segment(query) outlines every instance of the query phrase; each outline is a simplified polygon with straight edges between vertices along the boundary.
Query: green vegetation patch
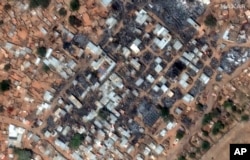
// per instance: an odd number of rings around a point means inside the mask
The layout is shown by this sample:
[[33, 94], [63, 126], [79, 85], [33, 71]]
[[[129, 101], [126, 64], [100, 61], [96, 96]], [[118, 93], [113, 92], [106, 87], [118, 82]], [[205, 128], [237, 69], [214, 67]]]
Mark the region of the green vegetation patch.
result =
[[190, 154], [189, 152], [189, 157], [193, 159], [196, 158], [196, 153], [195, 152], [191, 152]]
[[210, 123], [212, 119], [213, 118], [211, 113], [207, 113], [209, 114], [205, 114], [202, 121], [202, 124], [205, 125]]
[[41, 7], [44, 9], [46, 9], [49, 5], [51, 0], [30, 0], [29, 5], [30, 8], [32, 9], [36, 8]]
[[11, 9], [11, 5], [8, 3], [4, 5], [4, 10], [7, 11]]
[[209, 136], [209, 132], [207, 131], [202, 130], [203, 135], [207, 137]]
[[98, 116], [101, 118], [106, 120], [109, 116], [110, 114], [109, 110], [106, 108], [105, 107], [101, 108], [98, 112]]
[[85, 139], [85, 135], [77, 133], [72, 137], [72, 138], [69, 143], [69, 147], [72, 149], [76, 149], [79, 148], [79, 147], [84, 139]]
[[241, 120], [244, 121], [249, 121], [249, 115], [245, 114], [241, 116]]
[[46, 53], [46, 49], [47, 51], [46, 47], [42, 46], [43, 47], [38, 47], [37, 50], [37, 54], [41, 57], [45, 57]]
[[234, 105], [233, 101], [229, 99], [227, 100], [223, 103], [224, 108], [232, 108]]
[[72, 11], [76, 11], [79, 10], [80, 6], [79, 0], [71, 0], [70, 5], [70, 7]]
[[211, 146], [209, 142], [207, 141], [203, 141], [201, 145], [201, 148], [204, 150], [206, 150], [210, 149]]
[[176, 138], [180, 140], [181, 139], [184, 137], [185, 133], [184, 131], [180, 130], [178, 130], [176, 134]]
[[206, 108], [206, 106], [201, 103], [197, 103], [199, 104], [196, 104], [196, 109], [200, 111], [204, 111]]
[[205, 24], [206, 25], [210, 27], [215, 27], [217, 24], [217, 20], [212, 14], [208, 14], [210, 15], [207, 15], [204, 22]]
[[178, 160], [186, 160], [185, 155], [184, 157], [183, 155], [179, 157]]
[[11, 64], [9, 63], [4, 66], [4, 70], [7, 71], [11, 68]]
[[48, 67], [46, 64], [45, 65], [44, 63], [42, 68], [45, 73], [46, 71], [46, 73], [50, 71], [49, 65]]
[[32, 159], [33, 154], [32, 150], [26, 149], [14, 148], [14, 153], [18, 156], [18, 160], [28, 160]]
[[79, 27], [82, 25], [82, 21], [75, 16], [74, 15], [70, 15], [68, 20], [69, 20], [70, 25], [74, 26]]
[[64, 17], [65, 16], [67, 15], [67, 10], [64, 8], [60, 8], [58, 12], [60, 16]]
[[224, 124], [220, 121], [218, 121], [213, 125], [212, 132], [215, 136], [216, 135], [220, 132], [220, 130], [224, 129]]
[[7, 79], [8, 80], [2, 80], [0, 83], [0, 90], [4, 92], [4, 91], [8, 91], [11, 87], [11, 80]]
[[165, 122], [167, 122], [171, 121], [171, 123], [174, 119], [174, 117], [171, 113], [170, 115], [169, 108], [163, 107], [159, 107], [160, 109], [161, 116]]

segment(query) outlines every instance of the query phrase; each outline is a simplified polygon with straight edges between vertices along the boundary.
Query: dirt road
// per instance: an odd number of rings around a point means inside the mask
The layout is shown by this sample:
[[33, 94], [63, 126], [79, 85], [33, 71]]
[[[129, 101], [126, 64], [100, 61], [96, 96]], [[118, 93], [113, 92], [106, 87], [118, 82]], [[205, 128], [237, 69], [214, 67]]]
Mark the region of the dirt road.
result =
[[[49, 139], [44, 136], [38, 128], [31, 128], [31, 126], [23, 123], [18, 120], [14, 119], [8, 117], [0, 116], [0, 119], [1, 123], [12, 124], [16, 126], [21, 127], [25, 129], [27, 130], [25, 131], [29, 131], [32, 132], [32, 133], [37, 135], [40, 136], [41, 139], [46, 141], [54, 147], [56, 151], [57, 151], [62, 154], [62, 155], [68, 159], [70, 159], [70, 157], [66, 152], [62, 150], [58, 147]], [[44, 156], [43, 159], [46, 159]], [[39, 154], [42, 155], [42, 153]]]

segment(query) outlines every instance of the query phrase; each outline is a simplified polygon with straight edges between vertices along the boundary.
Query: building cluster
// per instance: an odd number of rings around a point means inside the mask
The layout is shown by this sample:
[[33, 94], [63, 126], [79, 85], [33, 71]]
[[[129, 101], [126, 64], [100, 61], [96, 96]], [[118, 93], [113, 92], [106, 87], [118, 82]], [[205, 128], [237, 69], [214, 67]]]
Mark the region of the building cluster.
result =
[[[227, 28], [224, 33], [223, 35], [223, 39], [229, 42], [233, 42], [244, 43], [249, 42], [249, 36], [248, 38], [249, 32], [249, 25], [250, 11], [250, 7], [247, 3], [243, 4], [242, 4], [238, 1], [229, 2], [227, 1], [221, 1], [220, 3], [216, 3], [212, 8], [214, 10], [214, 14], [218, 20], [219, 25]], [[225, 22], [229, 22], [230, 23], [225, 23]]]
[[[250, 55], [248, 50], [244, 50], [240, 53], [233, 49], [221, 60], [220, 65], [208, 66], [211, 50], [204, 40], [191, 38], [202, 28], [194, 19], [203, 11], [198, 9], [194, 17], [188, 14], [182, 17], [185, 21], [166, 19], [175, 21], [166, 25], [156, 17], [154, 4], [150, 4], [143, 8], [130, 9], [128, 16], [121, 21], [120, 19], [122, 10], [119, 2], [114, 3], [110, 0], [100, 0], [103, 6], [118, 10], [101, 23], [100, 19], [91, 23], [89, 14], [101, 13], [93, 9], [86, 15], [86, 7], [82, 7], [79, 12], [88, 28], [93, 24], [100, 23], [108, 29], [103, 34], [103, 38], [99, 43], [81, 30], [61, 23], [62, 19], [55, 13], [50, 15], [38, 9], [27, 12], [28, 6], [20, 2], [16, 2], [23, 17], [15, 18], [15, 12], [11, 10], [5, 15], [3, 31], [9, 31], [0, 33], [7, 41], [3, 42], [1, 51], [11, 64], [10, 75], [14, 89], [9, 92], [10, 96], [23, 98], [7, 104], [6, 108], [14, 104], [23, 108], [15, 112], [24, 123], [42, 131], [29, 130], [9, 124], [8, 135], [8, 145], [19, 147], [23, 144], [24, 138], [30, 142], [30, 148], [36, 148], [36, 153], [43, 153], [44, 156], [59, 160], [68, 159], [80, 160], [85, 159], [157, 159], [165, 155], [168, 149], [179, 142], [173, 135], [177, 129], [184, 130], [190, 126], [192, 119], [186, 116], [180, 122], [177, 117], [192, 110], [189, 106], [194, 104], [196, 96], [206, 87], [213, 74], [213, 69], [230, 72], [240, 64], [246, 61]], [[162, 123], [161, 113], [164, 108], [173, 108], [176, 117], [166, 122]], [[71, 141], [78, 134], [84, 137], [78, 148], [72, 148]], [[190, 33], [184, 33], [180, 36], [176, 35], [176, 31], [171, 29], [183, 30], [182, 24], [190, 29]], [[47, 45], [45, 56], [36, 55], [36, 48]], [[232, 25], [222, 37], [229, 40], [228, 36], [232, 29], [238, 29]], [[50, 73], [39, 73], [44, 66], [50, 69]], [[57, 11], [62, 7], [62, 2], [54, 2], [58, 4], [53, 9]], [[204, 4], [209, 4], [210, 0], [199, 0]], [[241, 39], [246, 39], [242, 31], [239, 31]], [[25, 23], [26, 28], [15, 28]], [[88, 5], [93, 7], [94, 3], [88, 2]], [[231, 66], [234, 60], [234, 66], [230, 68], [229, 63]], [[40, 40], [47, 36], [48, 39]]]
[[[74, 73], [74, 77], [65, 93], [58, 99], [56, 107], [52, 115], [48, 119], [47, 126], [44, 131], [44, 136], [48, 138], [53, 138], [56, 146], [70, 154], [72, 158], [77, 159], [105, 157], [113, 159], [125, 157], [129, 159], [134, 156], [138, 159], [144, 159], [144, 157], [156, 158], [164, 154], [169, 143], [166, 139], [170, 131], [178, 125], [175, 121], [169, 123], [162, 128], [158, 128], [153, 132], [148, 133], [148, 127], [153, 127], [160, 119], [160, 111], [156, 106], [157, 104], [169, 107], [172, 107], [178, 99], [183, 99], [183, 103], [191, 103], [195, 97], [209, 81], [211, 75], [207, 75], [202, 69], [203, 65], [202, 57], [206, 55], [208, 48], [208, 44], [198, 45], [196, 39], [188, 43], [193, 46], [199, 46], [187, 51], [183, 51], [183, 44], [162, 24], [153, 19], [146, 10], [136, 10], [131, 20], [137, 26], [130, 32], [135, 32], [131, 36], [129, 30], [126, 36], [129, 40], [118, 44], [114, 42], [118, 35], [122, 34], [129, 24], [125, 24], [121, 31], [112, 37], [113, 39], [106, 46], [98, 45], [88, 40], [83, 47], [77, 49], [73, 44], [72, 47], [76, 49], [70, 55], [81, 57], [84, 53], [85, 57], [90, 57], [89, 66], [84, 70]], [[87, 135], [78, 149], [72, 152], [69, 143], [72, 137], [75, 133]], [[54, 96], [52, 92], [46, 91], [44, 95], [44, 103], [39, 106], [39, 111], [46, 109], [50, 109], [50, 103]], [[118, 21], [114, 15], [107, 19], [106, 23], [111, 31], [116, 29]], [[190, 18], [187, 21], [195, 28], [199, 27], [195, 21]], [[145, 142], [143, 136], [151, 133], [150, 142]], [[183, 110], [179, 108], [175, 110], [179, 115]], [[163, 142], [157, 142], [162, 136]], [[178, 56], [180, 51], [182, 56]], [[58, 71], [60, 75], [62, 70]]]
[[[153, 137], [148, 145], [140, 142], [142, 135], [146, 134], [147, 127], [152, 127], [160, 119], [160, 110], [155, 107], [157, 103], [171, 108], [177, 100], [183, 98], [185, 104], [191, 102], [196, 95], [190, 92], [192, 88], [192, 83], [198, 81], [204, 85], [209, 81], [209, 77], [203, 73], [199, 64], [207, 48], [207, 44], [189, 51], [182, 51], [183, 45], [164, 25], [156, 20], [145, 10], [141, 9], [134, 12], [133, 16], [128, 18], [137, 27], [129, 28], [130, 23], [124, 25], [120, 32], [113, 36], [106, 46], [94, 44], [83, 35], [75, 34], [61, 24], [53, 25], [52, 21], [59, 19], [56, 15], [44, 18], [42, 10], [33, 10], [27, 15], [21, 18], [30, 18], [31, 32], [20, 29], [20, 36], [14, 27], [12, 32], [7, 32], [14, 35], [5, 35], [7, 40], [15, 36], [37, 37], [37, 42], [33, 39], [24, 48], [20, 42], [12, 41], [7, 42], [2, 46], [12, 57], [25, 58], [21, 68], [22, 72], [14, 74], [16, 79], [15, 85], [25, 85], [17, 80], [26, 77], [32, 86], [27, 92], [32, 94], [25, 98], [27, 102], [34, 103], [34, 97], [41, 97], [35, 114], [40, 117], [49, 110], [54, 110], [53, 114], [45, 121], [36, 122], [38, 127], [47, 122], [47, 126], [44, 130], [43, 135], [47, 139], [53, 138], [55, 146], [68, 153], [74, 159], [83, 159], [87, 157], [93, 159], [100, 157], [120, 157], [137, 157], [138, 160], [148, 156], [157, 157], [164, 153], [165, 148], [163, 144], [157, 144]], [[46, 88], [46, 83], [39, 83], [34, 79], [38, 68], [43, 65], [47, 66], [54, 72], [46, 76], [59, 75], [65, 81], [70, 81], [69, 86], [65, 93], [61, 94], [59, 99], [56, 98], [61, 88]], [[86, 134], [85, 140], [78, 150], [72, 152], [68, 145], [73, 133]], [[38, 57], [31, 48], [47, 45], [48, 41], [38, 41], [42, 36], [50, 36], [49, 40], [53, 42], [52, 46], [47, 47], [45, 57]], [[176, 122], [170, 122], [154, 134], [163, 137], [176, 126]], [[119, 21], [115, 14], [106, 20], [106, 24], [111, 32], [115, 30]], [[194, 30], [199, 30], [199, 24], [189, 17], [186, 21]], [[83, 70], [79, 69], [82, 57], [87, 58], [89, 65]], [[116, 38], [121, 38], [123, 33], [126, 35], [120, 45], [114, 42]], [[19, 74], [23, 74], [27, 69], [27, 74], [19, 78]], [[33, 27], [41, 18], [43, 22]], [[57, 99], [56, 107], [51, 103]], [[177, 56], [179, 52], [183, 53], [181, 58]], [[16, 20], [18, 24], [25, 20]], [[196, 41], [194, 39], [191, 43], [195, 45]], [[50, 80], [55, 83], [62, 81]], [[128, 121], [124, 125], [119, 122], [124, 122]], [[62, 49], [57, 46], [62, 44]], [[132, 107], [137, 107], [134, 112]], [[130, 115], [130, 111], [136, 113]], [[33, 141], [39, 141], [36, 137]], [[15, 26], [12, 22], [8, 24]], [[133, 145], [138, 145], [139, 149]], [[40, 152], [44, 148], [40, 147]], [[50, 156], [50, 152], [45, 155]], [[105, 1], [101, 3], [109, 3]]]

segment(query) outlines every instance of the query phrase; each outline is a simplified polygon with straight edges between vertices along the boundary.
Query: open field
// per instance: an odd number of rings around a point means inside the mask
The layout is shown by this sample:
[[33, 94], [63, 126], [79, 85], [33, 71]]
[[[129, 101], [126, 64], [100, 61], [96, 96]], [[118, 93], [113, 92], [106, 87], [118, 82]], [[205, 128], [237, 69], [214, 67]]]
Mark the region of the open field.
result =
[[229, 160], [229, 144], [232, 143], [250, 143], [250, 136], [249, 138], [250, 130], [250, 122], [245, 122], [247, 123], [242, 123], [236, 124], [236, 126], [226, 134], [223, 138], [218, 141], [218, 143], [213, 146], [212, 147], [202, 158], [202, 160], [218, 160], [216, 159], [223, 160]]

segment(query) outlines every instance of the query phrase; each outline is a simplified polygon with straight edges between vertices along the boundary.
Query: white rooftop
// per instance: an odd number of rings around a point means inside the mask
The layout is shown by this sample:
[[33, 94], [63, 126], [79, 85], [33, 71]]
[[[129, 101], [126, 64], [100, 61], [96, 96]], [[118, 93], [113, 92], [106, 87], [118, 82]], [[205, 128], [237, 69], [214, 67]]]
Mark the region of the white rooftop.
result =
[[143, 10], [141, 10], [138, 12], [136, 12], [136, 16], [137, 16], [135, 20], [139, 25], [141, 25], [145, 23], [148, 17], [147, 12], [146, 11], [142, 9]]
[[192, 101], [193, 101], [194, 97], [192, 95], [188, 94], [186, 94], [182, 99], [186, 102], [188, 103]]
[[174, 43], [173, 47], [176, 51], [180, 50], [182, 47], [183, 46], [179, 40], [178, 40]]

